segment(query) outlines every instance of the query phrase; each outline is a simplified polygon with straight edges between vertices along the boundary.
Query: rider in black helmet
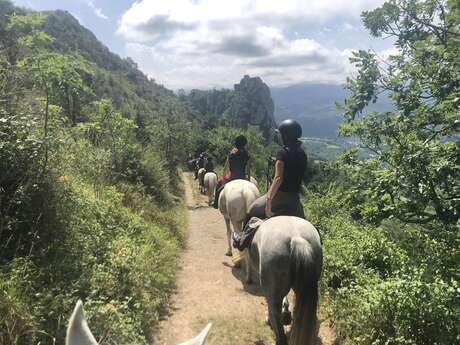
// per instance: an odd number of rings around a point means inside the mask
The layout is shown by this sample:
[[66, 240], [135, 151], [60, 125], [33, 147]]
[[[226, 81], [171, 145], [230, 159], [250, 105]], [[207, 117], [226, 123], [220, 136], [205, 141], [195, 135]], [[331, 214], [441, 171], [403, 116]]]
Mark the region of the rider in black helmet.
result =
[[249, 208], [247, 220], [254, 216], [260, 218], [265, 218], [277, 215], [284, 215], [295, 216], [305, 218], [303, 207], [300, 201], [299, 195], [307, 166], [307, 156], [303, 149], [299, 139], [302, 135], [302, 129], [299, 123], [293, 120], [288, 119], [280, 123], [276, 131], [282, 144], [282, 148], [278, 151], [275, 161], [275, 172], [273, 180], [267, 194], [254, 201]]

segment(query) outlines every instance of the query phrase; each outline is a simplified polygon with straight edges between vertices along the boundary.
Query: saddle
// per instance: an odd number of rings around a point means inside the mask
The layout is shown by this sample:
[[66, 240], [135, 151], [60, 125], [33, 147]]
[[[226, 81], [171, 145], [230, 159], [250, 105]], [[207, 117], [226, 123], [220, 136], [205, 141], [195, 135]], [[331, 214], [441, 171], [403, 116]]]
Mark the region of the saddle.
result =
[[262, 225], [265, 220], [256, 217], [252, 217], [247, 224], [240, 235], [234, 232], [232, 236], [233, 240], [233, 247], [241, 251], [249, 247], [251, 244], [255, 234], [260, 226]]

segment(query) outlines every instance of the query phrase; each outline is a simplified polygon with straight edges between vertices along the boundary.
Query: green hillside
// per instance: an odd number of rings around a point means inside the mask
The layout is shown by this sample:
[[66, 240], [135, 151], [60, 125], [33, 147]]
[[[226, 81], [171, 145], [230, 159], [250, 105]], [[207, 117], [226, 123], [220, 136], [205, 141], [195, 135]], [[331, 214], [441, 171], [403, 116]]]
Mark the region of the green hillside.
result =
[[64, 342], [66, 321], [77, 299], [83, 299], [96, 337], [109, 343], [132, 344], [146, 344], [151, 342], [151, 325], [158, 320], [173, 286], [178, 256], [184, 237], [184, 208], [179, 167], [190, 150], [191, 136], [199, 122], [191, 118], [188, 111], [173, 93], [146, 77], [130, 59], [123, 59], [112, 53], [68, 13], [60, 11], [40, 13], [15, 8], [10, 2], [1, 0], [0, 8], [0, 344], [51, 344]]

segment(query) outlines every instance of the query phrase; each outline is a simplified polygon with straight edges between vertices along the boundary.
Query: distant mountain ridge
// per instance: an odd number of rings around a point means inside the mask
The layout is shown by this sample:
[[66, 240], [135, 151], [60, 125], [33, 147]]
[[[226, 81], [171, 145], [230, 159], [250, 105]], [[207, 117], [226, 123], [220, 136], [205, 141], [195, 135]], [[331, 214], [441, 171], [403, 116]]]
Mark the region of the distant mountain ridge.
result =
[[[338, 126], [343, 121], [343, 111], [336, 108], [336, 102], [343, 104], [349, 93], [342, 85], [320, 84], [300, 84], [281, 88], [271, 87], [271, 94], [275, 104], [275, 120], [279, 122], [287, 118], [293, 118], [301, 123], [303, 130], [304, 136], [308, 137], [327, 138], [336, 138]], [[389, 99], [384, 97], [376, 104], [371, 106], [370, 109], [377, 110], [388, 110], [392, 108]]]
[[340, 110], [336, 109], [335, 102], [342, 103], [347, 96], [347, 92], [341, 85], [313, 84], [302, 84], [279, 88], [271, 88], [271, 93], [275, 103], [275, 118], [278, 123], [287, 118], [292, 118], [300, 122], [303, 128], [304, 136], [324, 138], [335, 138], [338, 126], [342, 120], [342, 114]]

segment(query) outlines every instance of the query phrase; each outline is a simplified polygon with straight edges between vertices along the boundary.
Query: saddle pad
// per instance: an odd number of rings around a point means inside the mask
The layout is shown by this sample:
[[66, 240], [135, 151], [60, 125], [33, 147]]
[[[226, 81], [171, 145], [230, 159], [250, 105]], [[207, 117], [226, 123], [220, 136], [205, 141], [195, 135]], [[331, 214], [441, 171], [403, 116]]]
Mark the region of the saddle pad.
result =
[[247, 224], [240, 235], [234, 234], [234, 238], [233, 245], [236, 249], [243, 250], [251, 245], [252, 240], [259, 227], [263, 224], [264, 220], [261, 219], [256, 217], [252, 217]]

